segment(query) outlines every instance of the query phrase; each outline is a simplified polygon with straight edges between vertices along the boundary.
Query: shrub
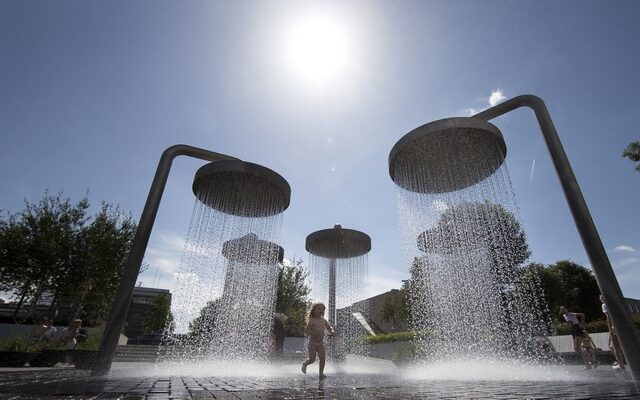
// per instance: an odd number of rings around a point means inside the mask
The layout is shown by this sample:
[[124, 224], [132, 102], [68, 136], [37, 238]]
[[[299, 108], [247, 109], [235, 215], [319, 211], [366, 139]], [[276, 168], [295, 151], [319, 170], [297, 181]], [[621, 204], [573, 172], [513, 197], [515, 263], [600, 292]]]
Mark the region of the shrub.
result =
[[42, 348], [37, 344], [33, 343], [28, 337], [17, 335], [9, 338], [0, 340], [0, 352], [39, 352]]
[[418, 350], [414, 342], [407, 342], [400, 345], [392, 355], [392, 360], [395, 365], [400, 367], [411, 363], [418, 359]]
[[[590, 333], [608, 332], [608, 327], [606, 319], [597, 320], [588, 322], [584, 324], [584, 328]], [[570, 334], [570, 326], [566, 323], [561, 323], [556, 325], [557, 335], [566, 335]], [[640, 329], [640, 316], [634, 314], [633, 321], [636, 328]]]
[[387, 343], [403, 341], [409, 341], [415, 337], [415, 333], [411, 331], [404, 332], [400, 332], [390, 333], [375, 335], [371, 335], [367, 336], [365, 340], [367, 344]]
[[83, 350], [98, 350], [102, 339], [103, 333], [102, 329], [98, 329], [100, 330], [96, 330], [89, 335], [86, 340], [80, 343], [76, 347], [76, 349]]

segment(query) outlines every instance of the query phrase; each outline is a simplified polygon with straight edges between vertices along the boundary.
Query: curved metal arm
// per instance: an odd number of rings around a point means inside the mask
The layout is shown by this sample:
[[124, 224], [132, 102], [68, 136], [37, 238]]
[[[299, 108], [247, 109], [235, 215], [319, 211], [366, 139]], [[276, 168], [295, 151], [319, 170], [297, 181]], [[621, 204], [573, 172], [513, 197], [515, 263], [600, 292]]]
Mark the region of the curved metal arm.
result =
[[145, 204], [129, 254], [120, 279], [120, 283], [112, 306], [108, 322], [104, 330], [97, 360], [93, 371], [93, 375], [103, 376], [109, 373], [121, 331], [122, 331], [135, 285], [161, 200], [172, 164], [174, 158], [183, 155], [208, 161], [237, 160], [237, 158], [184, 144], [179, 144], [167, 148], [162, 154]]
[[471, 117], [485, 120], [489, 120], [520, 107], [529, 107], [534, 111], [559, 178], [566, 198], [585, 249], [589, 258], [593, 271], [609, 311], [609, 316], [616, 330], [626, 359], [635, 380], [640, 382], [640, 340], [612, 267], [598, 233], [567, 157], [545, 104], [539, 97], [531, 95], [522, 95], [511, 99], [477, 114]]

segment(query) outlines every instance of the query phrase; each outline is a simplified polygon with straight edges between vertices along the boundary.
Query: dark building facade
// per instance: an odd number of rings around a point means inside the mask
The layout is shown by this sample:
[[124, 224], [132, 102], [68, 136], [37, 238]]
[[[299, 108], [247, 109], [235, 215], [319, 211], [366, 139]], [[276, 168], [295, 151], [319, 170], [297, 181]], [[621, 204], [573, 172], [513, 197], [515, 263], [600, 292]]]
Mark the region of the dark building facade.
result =
[[625, 298], [625, 300], [627, 304], [632, 315], [636, 316], [640, 316], [640, 301], [639, 299]]

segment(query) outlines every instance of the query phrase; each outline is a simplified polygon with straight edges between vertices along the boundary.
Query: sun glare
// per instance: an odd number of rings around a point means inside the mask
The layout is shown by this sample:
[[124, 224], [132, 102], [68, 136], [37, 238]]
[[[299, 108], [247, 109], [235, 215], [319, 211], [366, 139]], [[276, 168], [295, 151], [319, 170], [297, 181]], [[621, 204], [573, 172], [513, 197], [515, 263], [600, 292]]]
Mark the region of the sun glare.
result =
[[346, 32], [339, 26], [327, 18], [318, 16], [297, 22], [288, 34], [287, 56], [291, 67], [304, 81], [311, 83], [325, 83], [329, 80], [333, 79], [345, 71], [348, 63], [348, 38]]

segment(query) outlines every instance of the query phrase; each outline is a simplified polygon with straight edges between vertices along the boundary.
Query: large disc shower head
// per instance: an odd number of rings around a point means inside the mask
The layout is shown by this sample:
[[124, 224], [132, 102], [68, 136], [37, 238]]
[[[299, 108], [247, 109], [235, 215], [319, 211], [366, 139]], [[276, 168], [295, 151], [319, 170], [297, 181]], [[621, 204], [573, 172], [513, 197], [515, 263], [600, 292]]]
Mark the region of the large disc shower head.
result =
[[193, 192], [201, 202], [214, 209], [232, 215], [247, 217], [264, 217], [279, 214], [289, 206], [291, 190], [289, 185], [283, 177], [268, 168], [255, 164], [238, 160], [226, 160], [206, 164], [197, 171], [192, 186]]
[[503, 162], [506, 155], [506, 145], [498, 128], [486, 121], [470, 117], [459, 117], [439, 120], [425, 124], [408, 133], [395, 144], [389, 155], [389, 172], [392, 180], [399, 186], [409, 191], [421, 193], [439, 193], [455, 191], [468, 187], [481, 181], [495, 172]]
[[305, 247], [308, 252], [314, 255], [332, 259], [358, 257], [367, 253], [371, 250], [371, 240], [369, 236], [362, 232], [350, 229], [344, 229], [338, 224], [332, 229], [321, 230], [314, 232], [307, 236]]
[[255, 258], [263, 262], [267, 261], [275, 263], [283, 261], [284, 255], [284, 249], [275, 243], [260, 239], [253, 232], [239, 238], [226, 241], [223, 245], [222, 252], [224, 257], [231, 261], [244, 261]]

